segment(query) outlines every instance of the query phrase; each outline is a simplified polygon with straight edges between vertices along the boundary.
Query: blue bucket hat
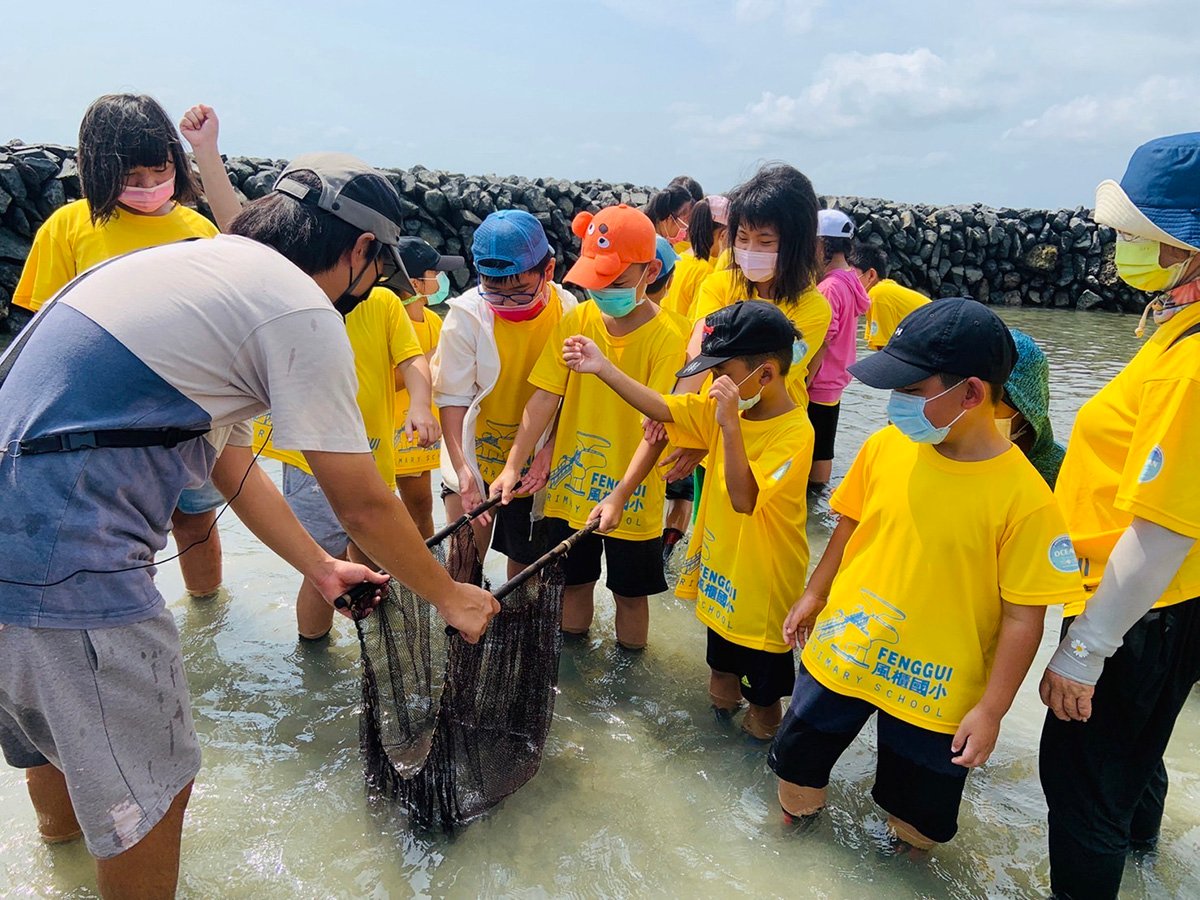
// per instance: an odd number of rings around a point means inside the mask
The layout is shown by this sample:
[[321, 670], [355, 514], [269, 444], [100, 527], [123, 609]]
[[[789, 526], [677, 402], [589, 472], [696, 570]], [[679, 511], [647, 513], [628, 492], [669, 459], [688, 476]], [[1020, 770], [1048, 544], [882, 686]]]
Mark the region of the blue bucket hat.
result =
[[1154, 240], [1194, 252], [1200, 252], [1200, 131], [1154, 139], [1135, 150], [1120, 184], [1109, 179], [1097, 187], [1094, 218], [1097, 222], [1133, 236]]
[[499, 278], [517, 275], [535, 268], [546, 257], [550, 250], [544, 228], [536, 217], [524, 210], [506, 209], [489, 214], [476, 230], [473, 238], [471, 252], [476, 269], [480, 275], [492, 278]]

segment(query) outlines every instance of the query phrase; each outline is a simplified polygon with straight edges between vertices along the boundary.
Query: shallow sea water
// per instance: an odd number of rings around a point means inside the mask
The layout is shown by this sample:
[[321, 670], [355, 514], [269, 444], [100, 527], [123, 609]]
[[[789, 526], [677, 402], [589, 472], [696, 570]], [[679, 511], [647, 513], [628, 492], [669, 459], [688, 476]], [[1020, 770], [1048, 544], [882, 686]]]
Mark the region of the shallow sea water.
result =
[[[763, 747], [714, 722], [707, 706], [704, 631], [687, 604], [668, 595], [652, 599], [651, 646], [640, 656], [620, 652], [613, 638], [611, 596], [602, 595], [590, 643], [564, 650], [555, 720], [541, 771], [528, 786], [453, 838], [412, 834], [402, 813], [366, 797], [357, 745], [358, 647], [349, 623], [341, 619], [329, 647], [298, 646], [291, 603], [299, 577], [262, 547], [230, 514], [221, 522], [230, 595], [207, 604], [171, 599], [181, 633], [204, 760], [185, 824], [180, 896], [265, 898], [450, 896], [581, 897], [651, 896], [952, 897], [1037, 897], [1048, 893], [1044, 802], [1037, 779], [1036, 747], [1043, 713], [1035, 688], [1058, 631], [1058, 612], [1048, 615], [1046, 641], [1005, 725], [994, 758], [968, 781], [958, 837], [923, 864], [888, 855], [882, 815], [869, 798], [875, 756], [869, 727], [835, 769], [828, 811], [807, 831], [782, 825]], [[1055, 433], [1065, 438], [1075, 410], [1136, 351], [1132, 317], [1013, 310], [1004, 317], [1042, 342], [1051, 361]], [[1200, 897], [1200, 705], [1194, 697], [1182, 715], [1167, 757], [1172, 780], [1161, 849], [1155, 857], [1127, 867], [1123, 897]], [[51, 848], [40, 843], [20, 772], [0, 767], [0, 895], [7, 897], [95, 897], [92, 862], [81, 845]], [[844, 472], [861, 440], [884, 421], [884, 396], [855, 384], [846, 393], [834, 480]], [[831, 529], [827, 505], [817, 503], [808, 526], [815, 563]], [[160, 569], [159, 586], [168, 599], [183, 594], [177, 567], [169, 563]]]

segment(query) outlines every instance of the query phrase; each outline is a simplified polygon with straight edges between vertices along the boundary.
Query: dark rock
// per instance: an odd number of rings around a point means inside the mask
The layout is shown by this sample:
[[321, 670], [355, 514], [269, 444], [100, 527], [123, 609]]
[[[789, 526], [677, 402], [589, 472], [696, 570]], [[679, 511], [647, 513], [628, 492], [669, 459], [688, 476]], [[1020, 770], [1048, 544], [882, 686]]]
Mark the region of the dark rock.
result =
[[1003, 304], [1010, 307], [1018, 307], [1022, 305], [1022, 295], [1017, 291], [1013, 290], [1004, 293], [1001, 299]]
[[16, 164], [9, 162], [0, 163], [0, 186], [14, 199], [19, 201], [27, 199], [28, 192], [24, 181], [21, 176]]
[[1059, 248], [1049, 244], [1040, 244], [1030, 249], [1022, 258], [1022, 263], [1025, 267], [1035, 271], [1044, 272], [1051, 272], [1056, 268], [1059, 256]]
[[1092, 290], [1088, 289], [1079, 294], [1076, 303], [1076, 309], [1081, 310], [1088, 310], [1096, 308], [1103, 305], [1104, 301], [1102, 297]]
[[8, 230], [0, 229], [0, 259], [10, 260], [19, 263], [23, 263], [31, 249], [31, 242], [22, 240]]
[[17, 205], [13, 204], [9, 208], [3, 220], [8, 227], [18, 235], [31, 239], [34, 234], [34, 229], [24, 209]]

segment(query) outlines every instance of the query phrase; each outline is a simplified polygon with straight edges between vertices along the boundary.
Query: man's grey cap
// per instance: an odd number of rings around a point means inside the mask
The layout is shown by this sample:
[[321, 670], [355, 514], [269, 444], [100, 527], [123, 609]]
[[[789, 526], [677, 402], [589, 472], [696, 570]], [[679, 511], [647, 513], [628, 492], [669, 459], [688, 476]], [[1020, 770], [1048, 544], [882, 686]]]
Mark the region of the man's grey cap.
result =
[[[397, 286], [410, 293], [415, 292], [396, 247], [402, 235], [400, 219], [400, 198], [395, 189], [381, 172], [352, 155], [338, 152], [317, 152], [302, 155], [292, 160], [276, 181], [273, 189], [303, 202], [311, 203], [364, 232], [370, 232], [387, 247], [399, 271], [396, 277]], [[369, 176], [372, 191], [378, 195], [380, 205], [392, 208], [387, 212], [346, 196], [344, 192], [351, 182], [362, 176]], [[303, 170], [311, 171], [320, 179], [320, 192], [290, 177], [291, 173]], [[362, 186], [356, 186], [356, 193], [364, 197]]]

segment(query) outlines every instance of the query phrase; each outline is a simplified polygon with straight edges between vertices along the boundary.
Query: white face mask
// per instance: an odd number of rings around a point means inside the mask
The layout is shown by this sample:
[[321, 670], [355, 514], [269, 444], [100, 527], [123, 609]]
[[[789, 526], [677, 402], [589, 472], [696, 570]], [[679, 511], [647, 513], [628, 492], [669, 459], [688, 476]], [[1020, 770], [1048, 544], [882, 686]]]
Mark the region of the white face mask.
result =
[[1013, 428], [1014, 420], [1018, 417], [1014, 416], [1006, 418], [999, 418], [995, 420], [996, 426], [1002, 437], [1006, 438], [1010, 441], [1014, 441], [1022, 435], [1028, 429], [1028, 422], [1023, 422], [1014, 433]]
[[[744, 399], [739, 396], [738, 403], [739, 411], [747, 411], [757, 405], [761, 399], [762, 393], [761, 385], [759, 390], [753, 397]], [[744, 383], [755, 375], [762, 367], [761, 364], [753, 370], [743, 379], [736, 384], [739, 390]]]
[[748, 280], [754, 283], [761, 283], [770, 280], [774, 277], [778, 253], [773, 251], [753, 251], [735, 248], [733, 252], [734, 258], [738, 266]]

